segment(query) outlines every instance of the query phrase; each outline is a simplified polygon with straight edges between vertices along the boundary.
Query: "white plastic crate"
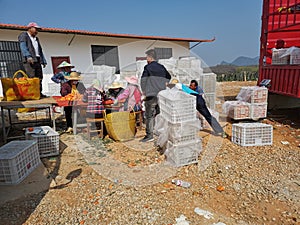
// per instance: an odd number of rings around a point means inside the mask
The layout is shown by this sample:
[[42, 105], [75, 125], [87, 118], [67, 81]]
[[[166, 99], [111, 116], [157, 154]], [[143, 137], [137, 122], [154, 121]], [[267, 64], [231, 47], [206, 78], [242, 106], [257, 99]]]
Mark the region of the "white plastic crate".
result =
[[159, 59], [159, 61], [158, 62], [163, 65], [164, 65], [164, 67], [169, 71], [171, 71], [172, 73], [175, 68], [177, 63], [177, 59], [170, 57], [172, 58], [166, 59]]
[[166, 160], [172, 164], [177, 167], [183, 166], [191, 164], [198, 163], [198, 157], [202, 149], [202, 143], [200, 139], [198, 139], [198, 140], [190, 142], [184, 142], [177, 144], [171, 143], [173, 142], [168, 141], [167, 145], [167, 149], [165, 153], [166, 156]]
[[237, 97], [235, 98], [238, 100], [248, 102], [252, 104], [253, 103], [267, 103], [268, 97], [268, 90], [266, 87], [252, 86], [248, 86], [246, 87], [242, 87]]
[[81, 73], [82, 80], [81, 81], [84, 85], [87, 88], [91, 86], [92, 85], [92, 81], [95, 79], [97, 79], [97, 74], [96, 72], [92, 72], [90, 73]]
[[231, 140], [232, 142], [242, 146], [255, 146], [272, 145], [273, 137], [273, 129], [272, 125], [260, 123], [239, 123], [237, 124], [233, 124], [232, 127], [232, 136]]
[[27, 139], [28, 140], [33, 139], [31, 140], [36, 140], [38, 144], [38, 150], [41, 158], [44, 157], [59, 155], [59, 134], [50, 127], [48, 126], [43, 126], [39, 127], [33, 127], [33, 131], [30, 132], [27, 127], [25, 133], [26, 140]]
[[177, 61], [177, 67], [180, 68], [191, 68], [191, 60], [193, 60], [189, 57], [185, 57], [187, 58], [182, 58]]
[[190, 121], [181, 123], [174, 123], [174, 124], [169, 122], [168, 125], [168, 141], [169, 139], [172, 143], [176, 144], [189, 141], [189, 142], [198, 140], [200, 138], [198, 134], [200, 129], [201, 129], [201, 124], [199, 120], [198, 119]]
[[240, 101], [226, 101], [223, 105], [223, 111], [228, 117], [233, 119], [236, 120], [244, 119], [248, 119], [250, 118], [251, 104], [246, 102]]
[[291, 53], [290, 58], [290, 64], [300, 64], [300, 48], [298, 48], [294, 47]]
[[209, 109], [215, 110], [215, 108], [216, 94], [214, 93], [205, 93], [203, 96], [205, 100], [206, 104]]
[[201, 65], [201, 60], [199, 59], [192, 59], [191, 62], [191, 68], [196, 71], [201, 71], [202, 70]]
[[287, 49], [285, 48], [283, 49], [272, 49], [272, 64], [274, 65], [278, 65], [289, 64], [290, 60], [290, 55], [288, 55], [282, 56], [286, 53]]
[[201, 74], [199, 81], [199, 87], [200, 85], [203, 89], [205, 93], [215, 93], [216, 91], [216, 74], [212, 73], [203, 73], [205, 74]]
[[59, 96], [61, 95], [60, 92], [61, 87], [60, 89], [60, 84], [55, 83], [51, 82], [53, 83], [48, 83], [48, 90], [47, 95], [50, 96]]
[[251, 119], [256, 119], [265, 118], [267, 115], [267, 104], [251, 104], [251, 106], [250, 115]]
[[196, 97], [185, 93], [181, 91], [172, 89], [170, 90], [164, 90], [159, 92], [158, 95], [159, 104], [161, 116], [170, 122], [175, 123], [189, 121], [197, 119], [196, 118]]
[[19, 183], [29, 175], [40, 163], [40, 159], [39, 155], [37, 142], [33, 140], [27, 140], [23, 141], [12, 141], [8, 143], [0, 148], [0, 185], [4, 185], [17, 184]]

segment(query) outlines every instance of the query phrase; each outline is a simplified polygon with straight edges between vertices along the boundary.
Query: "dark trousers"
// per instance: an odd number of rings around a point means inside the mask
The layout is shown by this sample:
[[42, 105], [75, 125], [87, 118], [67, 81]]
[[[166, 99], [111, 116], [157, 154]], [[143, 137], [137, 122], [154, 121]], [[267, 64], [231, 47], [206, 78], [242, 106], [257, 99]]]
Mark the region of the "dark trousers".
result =
[[155, 120], [155, 116], [159, 114], [160, 112], [159, 106], [158, 103], [158, 98], [156, 97], [147, 97], [145, 101], [145, 111], [146, 129], [146, 136], [151, 137], [153, 137], [153, 131]]
[[42, 93], [42, 86], [43, 74], [42, 67], [40, 63], [40, 59], [38, 56], [37, 59], [38, 61], [33, 63], [33, 64], [28, 63], [24, 63], [24, 67], [27, 75], [31, 78], [36, 77], [40, 79], [40, 93]]
[[215, 133], [219, 133], [223, 132], [223, 129], [217, 120], [212, 116], [207, 107], [205, 101], [202, 96], [203, 95], [198, 95], [197, 98], [197, 104], [196, 108], [202, 116], [204, 116], [207, 121], [210, 125], [214, 131]]
[[64, 109], [65, 115], [67, 126], [68, 127], [69, 127], [73, 128], [72, 113], [72, 108], [74, 107], [70, 106], [65, 106]]

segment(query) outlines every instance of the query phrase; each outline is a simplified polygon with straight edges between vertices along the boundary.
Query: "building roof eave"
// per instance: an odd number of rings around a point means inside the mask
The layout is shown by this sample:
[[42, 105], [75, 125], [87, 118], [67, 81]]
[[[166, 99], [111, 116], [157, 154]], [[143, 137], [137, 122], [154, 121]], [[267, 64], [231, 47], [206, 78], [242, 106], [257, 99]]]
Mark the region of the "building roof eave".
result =
[[[52, 28], [42, 27], [41, 31], [39, 32], [57, 33], [70, 34], [74, 34], [92, 36], [114, 37], [119, 38], [134, 38], [138, 39], [159, 40], [164, 41], [195, 42], [201, 43], [204, 42], [212, 42], [216, 39], [215, 38], [211, 39], [205, 39], [185, 38], [177, 38], [173, 37], [157, 36], [140, 35], [130, 34], [119, 34], [104, 32], [100, 32], [81, 30], [64, 29], [60, 28]], [[28, 27], [20, 25], [12, 24], [8, 24], [0, 23], [0, 29], [21, 30], [26, 30], [27, 28]]]

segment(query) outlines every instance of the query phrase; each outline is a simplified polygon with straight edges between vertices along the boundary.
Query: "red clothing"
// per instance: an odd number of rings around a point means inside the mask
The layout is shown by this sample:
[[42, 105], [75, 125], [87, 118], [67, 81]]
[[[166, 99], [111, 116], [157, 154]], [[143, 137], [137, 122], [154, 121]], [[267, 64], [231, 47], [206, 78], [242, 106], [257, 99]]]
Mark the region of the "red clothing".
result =
[[[70, 81], [68, 82], [62, 83], [61, 86], [61, 90], [60, 92], [62, 96], [65, 96], [71, 93], [72, 91], [72, 86]], [[81, 82], [78, 82], [76, 86], [77, 86], [77, 89], [80, 94], [83, 94], [86, 88], [84, 86]]]

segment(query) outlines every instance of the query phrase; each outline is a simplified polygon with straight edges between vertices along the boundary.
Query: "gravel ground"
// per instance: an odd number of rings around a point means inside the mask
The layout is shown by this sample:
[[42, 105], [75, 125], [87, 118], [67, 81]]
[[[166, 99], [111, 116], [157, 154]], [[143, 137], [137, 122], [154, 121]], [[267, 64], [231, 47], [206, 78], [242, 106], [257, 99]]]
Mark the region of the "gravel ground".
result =
[[[210, 135], [208, 131], [202, 131], [198, 134], [202, 137], [203, 149], [197, 164], [176, 168], [167, 164], [160, 150], [151, 143], [142, 144], [137, 141], [144, 135], [144, 130], [138, 132], [135, 140], [124, 143], [116, 143], [107, 139], [103, 142], [96, 138], [88, 141], [84, 133], [76, 135], [61, 134], [60, 139], [65, 147], [59, 157], [43, 158], [43, 164], [48, 172], [49, 187], [38, 193], [23, 196], [15, 200], [7, 201], [0, 205], [0, 224], [143, 224], [176, 224], [176, 219], [183, 215], [190, 224], [248, 224], [300, 224], [300, 169], [299, 165], [300, 155], [300, 121], [291, 120], [281, 114], [271, 115], [261, 122], [273, 125], [273, 146], [243, 147], [233, 144], [230, 140], [230, 136], [224, 139]], [[191, 183], [190, 189], [173, 185], [171, 179], [180, 179]], [[195, 207], [207, 211], [206, 215], [200, 215], [195, 212]], [[232, 122], [228, 122], [225, 128], [227, 133], [231, 134]], [[20, 183], [17, 190], [23, 190]], [[283, 145], [282, 141], [289, 141]]]

